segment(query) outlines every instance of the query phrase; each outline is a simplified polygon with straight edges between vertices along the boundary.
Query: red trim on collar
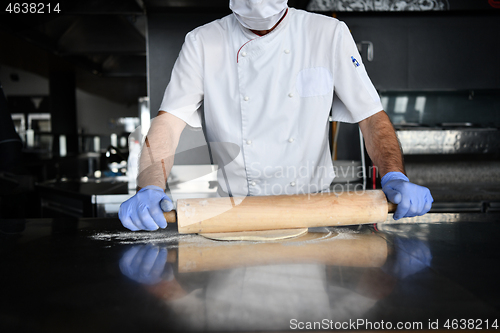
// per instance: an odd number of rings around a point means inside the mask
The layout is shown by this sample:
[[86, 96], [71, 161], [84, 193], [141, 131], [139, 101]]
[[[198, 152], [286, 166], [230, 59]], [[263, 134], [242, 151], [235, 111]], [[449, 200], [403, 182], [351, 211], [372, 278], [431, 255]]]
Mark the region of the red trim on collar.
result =
[[[286, 16], [288, 12], [288, 8], [287, 8], [285, 13], [281, 19], [280, 17], [280, 19], [275, 26], [276, 28], [279, 25]], [[255, 32], [251, 30], [250, 30], [251, 32], [260, 37], [264, 36], [265, 35], [260, 35]]]

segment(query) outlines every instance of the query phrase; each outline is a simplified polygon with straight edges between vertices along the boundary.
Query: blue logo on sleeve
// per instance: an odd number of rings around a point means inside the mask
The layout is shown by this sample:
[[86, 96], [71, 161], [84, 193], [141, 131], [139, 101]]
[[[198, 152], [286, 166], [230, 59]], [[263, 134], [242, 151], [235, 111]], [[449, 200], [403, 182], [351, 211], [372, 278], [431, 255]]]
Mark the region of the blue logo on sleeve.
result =
[[351, 59], [355, 67], [359, 67], [360, 65], [356, 59], [352, 56], [351, 55]]

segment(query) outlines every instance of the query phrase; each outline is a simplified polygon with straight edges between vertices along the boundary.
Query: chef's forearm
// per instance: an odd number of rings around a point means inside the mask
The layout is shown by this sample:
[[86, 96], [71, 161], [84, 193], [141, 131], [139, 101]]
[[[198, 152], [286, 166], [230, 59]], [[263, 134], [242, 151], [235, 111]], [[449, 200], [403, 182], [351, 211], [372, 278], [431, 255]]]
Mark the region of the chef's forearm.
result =
[[380, 177], [383, 177], [387, 172], [396, 171], [405, 173], [403, 157], [399, 142], [392, 124], [389, 118], [385, 112], [381, 111], [359, 122], [359, 125], [363, 134], [367, 151], [374, 164], [378, 169]]
[[160, 111], [157, 117], [154, 118], [152, 122], [141, 151], [139, 162], [139, 173], [137, 179], [137, 190], [149, 185], [154, 185], [164, 189], [166, 188], [166, 181], [173, 165], [175, 152], [179, 141], [180, 136], [186, 124], [180, 119], [164, 111]]

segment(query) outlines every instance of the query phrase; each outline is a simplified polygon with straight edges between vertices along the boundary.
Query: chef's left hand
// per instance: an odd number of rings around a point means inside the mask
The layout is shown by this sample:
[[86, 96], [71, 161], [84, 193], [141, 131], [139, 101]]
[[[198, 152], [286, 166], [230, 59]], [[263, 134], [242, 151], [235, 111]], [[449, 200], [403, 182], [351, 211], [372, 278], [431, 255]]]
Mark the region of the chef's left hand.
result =
[[411, 217], [423, 215], [428, 212], [431, 208], [433, 200], [432, 196], [428, 188], [411, 183], [407, 177], [402, 172], [390, 172], [383, 176], [381, 182], [383, 192], [387, 195], [388, 200], [398, 205], [397, 209], [393, 216], [395, 220], [405, 217]]

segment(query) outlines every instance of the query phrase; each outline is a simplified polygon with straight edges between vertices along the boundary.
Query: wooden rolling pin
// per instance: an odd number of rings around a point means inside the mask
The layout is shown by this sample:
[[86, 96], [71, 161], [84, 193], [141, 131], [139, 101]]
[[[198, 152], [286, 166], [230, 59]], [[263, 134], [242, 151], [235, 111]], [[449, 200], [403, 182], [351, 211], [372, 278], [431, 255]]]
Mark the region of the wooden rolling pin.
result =
[[367, 190], [362, 192], [324, 193], [296, 195], [263, 196], [207, 198], [199, 199], [181, 199], [177, 201], [177, 211], [164, 213], [166, 220], [171, 223], [177, 222], [179, 233], [198, 233], [231, 232], [284, 229], [377, 223], [386, 221], [388, 212], [393, 212], [397, 206], [388, 202], [384, 193], [380, 190]]

